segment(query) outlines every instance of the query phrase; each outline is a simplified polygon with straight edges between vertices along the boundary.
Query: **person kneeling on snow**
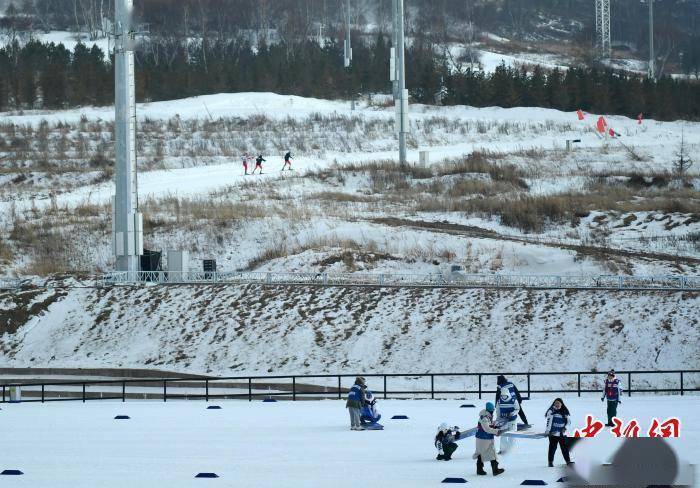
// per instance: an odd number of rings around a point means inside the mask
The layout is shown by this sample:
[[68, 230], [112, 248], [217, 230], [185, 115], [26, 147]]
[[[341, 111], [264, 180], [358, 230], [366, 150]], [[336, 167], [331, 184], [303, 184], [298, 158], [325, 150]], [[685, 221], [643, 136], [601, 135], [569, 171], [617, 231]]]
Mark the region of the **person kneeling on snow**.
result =
[[480, 412], [477, 426], [475, 452], [472, 458], [477, 460], [477, 475], [484, 475], [488, 474], [484, 470], [484, 462], [490, 462], [494, 477], [506, 471], [498, 467], [498, 463], [494, 443], [494, 436], [499, 436], [502, 432], [493, 425], [493, 413], [495, 409], [494, 405], [490, 402], [488, 402], [485, 409]]
[[376, 424], [381, 418], [381, 414], [378, 413], [376, 407], [376, 399], [373, 395], [371, 391], [365, 387], [363, 388], [364, 394], [364, 403], [361, 410], [361, 419], [362, 425], [370, 424], [368, 425]]
[[435, 438], [435, 446], [438, 450], [437, 460], [442, 460], [447, 461], [451, 460], [451, 457], [458, 447], [455, 441], [459, 439], [461, 434], [457, 426], [450, 428], [446, 423], [442, 423], [438, 428], [438, 432]]

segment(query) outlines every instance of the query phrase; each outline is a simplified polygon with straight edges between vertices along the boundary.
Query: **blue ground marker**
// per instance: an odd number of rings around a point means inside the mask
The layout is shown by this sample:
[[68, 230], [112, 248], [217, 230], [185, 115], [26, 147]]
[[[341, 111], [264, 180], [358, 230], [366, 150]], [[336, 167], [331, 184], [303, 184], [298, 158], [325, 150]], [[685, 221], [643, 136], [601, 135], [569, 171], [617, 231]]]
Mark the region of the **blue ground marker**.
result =
[[401, 419], [408, 419], [408, 416], [404, 415], [395, 415], [390, 418], [392, 419], [398, 420]]
[[277, 402], [277, 400], [272, 398], [267, 398], [262, 400], [264, 401], [262, 402]]
[[123, 420], [130, 419], [130, 417], [126, 415], [118, 415], [114, 417], [114, 419], [119, 420]]
[[541, 480], [525, 480], [520, 484], [523, 485], [547, 485], [547, 483], [545, 481]]
[[6, 469], [1, 472], [0, 475], [23, 475], [24, 473], [22, 471], [14, 469]]
[[443, 480], [442, 483], [467, 483], [467, 481], [463, 478], [454, 478], [448, 477]]
[[561, 482], [563, 483], [568, 481], [569, 479], [569, 478], [565, 476], [566, 477], [562, 477], [557, 480], [557, 482]]
[[475, 405], [471, 404], [463, 404], [459, 407], [462, 408], [475, 408]]
[[194, 477], [197, 478], [218, 478], [219, 476], [215, 473], [199, 473]]
[[212, 410], [216, 409], [220, 409], [223, 407], [216, 405], [211, 405], [206, 408]]

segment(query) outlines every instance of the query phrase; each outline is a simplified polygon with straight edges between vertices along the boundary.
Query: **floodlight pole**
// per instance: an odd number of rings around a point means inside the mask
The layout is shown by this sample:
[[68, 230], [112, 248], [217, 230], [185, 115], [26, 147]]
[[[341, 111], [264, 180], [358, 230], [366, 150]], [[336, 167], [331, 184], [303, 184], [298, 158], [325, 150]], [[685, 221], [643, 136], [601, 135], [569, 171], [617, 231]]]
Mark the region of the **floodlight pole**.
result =
[[136, 129], [134, 63], [132, 16], [133, 0], [115, 0], [115, 49], [114, 54], [115, 64], [115, 193], [112, 204], [113, 249], [115, 257], [115, 266], [117, 271], [136, 272], [140, 270], [140, 257], [143, 253], [142, 217], [138, 210], [138, 204], [136, 174]]
[[406, 165], [406, 136], [409, 128], [408, 121], [408, 91], [406, 90], [405, 71], [405, 45], [404, 22], [404, 0], [394, 0], [394, 21], [396, 45], [395, 46], [395, 62], [397, 83], [395, 96], [396, 118], [396, 129], [399, 139], [399, 160], [402, 167]]
[[603, 59], [610, 59], [611, 55], [611, 41], [610, 18], [610, 0], [595, 0], [596, 16], [596, 43], [599, 56]]
[[649, 47], [650, 55], [648, 67], [648, 75], [651, 80], [655, 80], [656, 78], [655, 56], [654, 43], [654, 14], [653, 10], [654, 6], [654, 0], [647, 0], [649, 7]]
[[350, 0], [346, 0], [345, 5], [345, 12], [346, 28], [344, 46], [344, 65], [347, 70], [348, 78], [348, 85], [350, 93], [349, 93], [351, 101], [351, 110], [355, 110], [355, 104], [354, 95], [352, 87], [352, 75], [350, 71], [352, 60], [351, 30]]

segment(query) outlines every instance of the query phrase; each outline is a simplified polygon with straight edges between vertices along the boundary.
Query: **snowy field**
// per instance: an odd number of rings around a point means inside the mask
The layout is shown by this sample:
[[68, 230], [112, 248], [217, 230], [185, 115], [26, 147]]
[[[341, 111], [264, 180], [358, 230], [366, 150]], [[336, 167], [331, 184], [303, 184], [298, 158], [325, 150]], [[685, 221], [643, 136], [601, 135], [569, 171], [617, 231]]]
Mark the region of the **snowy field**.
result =
[[[515, 451], [499, 459], [506, 472], [497, 478], [476, 476], [473, 459], [474, 438], [462, 441], [451, 462], [436, 462], [432, 443], [437, 425], [443, 422], [468, 428], [475, 426], [479, 410], [486, 400], [458, 401], [379, 401], [385, 431], [350, 432], [343, 401], [266, 403], [232, 401], [216, 403], [222, 410], [206, 410], [206, 402], [117, 402], [30, 404], [3, 404], [0, 417], [5, 445], [0, 460], [0, 469], [20, 469], [23, 476], [1, 476], [1, 487], [172, 487], [212, 486], [299, 487], [352, 487], [359, 486], [414, 487], [440, 486], [444, 477], [464, 477], [471, 486], [516, 486], [526, 479], [540, 479], [553, 486], [562, 475], [563, 460], [557, 452], [554, 468], [547, 468], [547, 440], [518, 440]], [[625, 397], [618, 414], [626, 423], [636, 417], [645, 436], [653, 417], [665, 420], [673, 415], [681, 419], [680, 438], [670, 442], [684, 462], [699, 463], [700, 425], [695, 414], [700, 406], [699, 396], [673, 397]], [[605, 410], [597, 396], [585, 398], [564, 397], [572, 414], [573, 428], [582, 428], [587, 413], [603, 420]], [[525, 401], [524, 408], [536, 431], [543, 431], [545, 413], [554, 395]], [[605, 440], [596, 460], [603, 463], [618, 443], [607, 430], [599, 435]], [[574, 450], [572, 456], [579, 470], [586, 470], [586, 460]], [[215, 472], [219, 479], [194, 479], [199, 472]], [[408, 415], [409, 420], [389, 420], [396, 414]], [[114, 420], [115, 415], [130, 415], [130, 420]], [[479, 408], [458, 408], [468, 402]]]

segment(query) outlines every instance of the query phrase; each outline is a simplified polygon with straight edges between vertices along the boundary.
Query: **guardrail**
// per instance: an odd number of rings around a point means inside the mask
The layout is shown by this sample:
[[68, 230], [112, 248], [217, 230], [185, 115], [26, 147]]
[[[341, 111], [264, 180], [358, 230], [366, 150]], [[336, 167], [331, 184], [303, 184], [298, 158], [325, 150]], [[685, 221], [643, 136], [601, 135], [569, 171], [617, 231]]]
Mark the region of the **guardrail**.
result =
[[657, 276], [591, 275], [529, 275], [440, 273], [430, 274], [378, 274], [356, 273], [278, 273], [256, 272], [164, 272], [113, 272], [102, 276], [98, 282], [102, 285], [137, 284], [142, 283], [167, 284], [207, 284], [240, 285], [256, 284], [270, 286], [296, 285], [332, 286], [411, 287], [440, 288], [500, 288], [557, 289], [645, 290], [660, 291], [700, 291], [700, 276], [661, 275]]
[[[9, 389], [18, 386], [22, 388], [23, 401], [32, 402], [115, 400], [139, 399], [168, 401], [174, 399], [192, 400], [237, 399], [252, 401], [256, 399], [275, 398], [295, 401], [302, 398], [311, 399], [341, 399], [348, 390], [357, 374], [224, 377], [208, 377], [200, 379], [178, 378], [86, 381], [64, 381], [2, 384], [2, 403], [9, 401]], [[495, 379], [498, 374], [503, 374], [520, 387], [520, 391], [528, 397], [534, 394], [575, 393], [580, 397], [583, 393], [601, 393], [604, 373], [589, 371], [568, 372], [468, 373], [378, 374], [360, 374], [367, 379], [375, 396], [385, 398], [432, 398], [474, 395], [481, 399], [484, 394], [493, 394], [495, 390]], [[700, 370], [660, 370], [656, 371], [621, 371], [616, 374], [623, 379], [624, 393], [631, 397], [633, 393], [674, 393], [682, 395], [700, 391]], [[560, 386], [571, 384], [569, 388], [544, 388], [533, 386], [533, 380], [555, 376], [560, 379]], [[649, 385], [649, 376], [665, 375], [663, 383], [666, 387], [635, 387], [633, 381], [636, 376], [638, 383]], [[472, 382], [473, 388], [456, 389], [450, 386], [457, 383], [466, 384], [465, 380]], [[420, 380], [425, 387], [419, 389], [406, 387], [407, 382], [415, 383]], [[381, 388], [372, 384], [372, 379], [381, 379]], [[389, 389], [390, 381], [397, 385], [399, 389]], [[100, 391], [89, 391], [89, 387], [100, 386]], [[687, 381], [688, 375], [693, 376], [690, 386]], [[440, 388], [441, 382], [448, 388]]]

